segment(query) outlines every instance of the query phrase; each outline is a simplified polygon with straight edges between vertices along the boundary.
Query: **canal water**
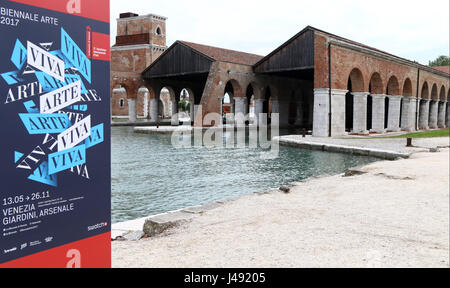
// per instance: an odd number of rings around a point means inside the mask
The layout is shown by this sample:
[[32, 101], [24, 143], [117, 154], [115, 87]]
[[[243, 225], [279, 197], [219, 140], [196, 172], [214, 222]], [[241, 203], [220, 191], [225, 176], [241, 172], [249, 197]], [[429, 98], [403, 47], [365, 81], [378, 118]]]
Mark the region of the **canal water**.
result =
[[314, 176], [343, 173], [348, 168], [377, 161], [375, 158], [305, 150], [286, 147], [280, 147], [280, 157], [272, 161], [260, 158], [262, 149], [210, 149], [203, 147], [184, 149], [175, 149], [171, 144], [171, 135], [157, 135], [135, 134], [132, 127], [112, 127], [112, 223], [121, 222], [184, 208], [232, 198], [242, 195], [279, 187], [284, 184], [302, 180]]

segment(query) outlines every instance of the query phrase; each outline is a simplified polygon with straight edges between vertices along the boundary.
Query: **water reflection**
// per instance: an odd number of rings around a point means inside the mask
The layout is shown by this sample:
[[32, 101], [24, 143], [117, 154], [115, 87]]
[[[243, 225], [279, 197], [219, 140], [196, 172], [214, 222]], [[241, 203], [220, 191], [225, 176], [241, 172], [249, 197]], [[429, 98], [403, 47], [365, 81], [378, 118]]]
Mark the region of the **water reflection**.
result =
[[[176, 149], [171, 146], [171, 135], [145, 135], [133, 133], [133, 129], [129, 127], [112, 127], [112, 213], [113, 223], [129, 220], [174, 210], [190, 206], [205, 204], [271, 188], [276, 188], [281, 185], [319, 175], [341, 173], [351, 167], [376, 161], [372, 158], [297, 149], [286, 147], [280, 147], [280, 157], [274, 160], [265, 160], [260, 158], [261, 149], [208, 149], [204, 147], [195, 147], [188, 149]], [[293, 131], [281, 131], [282, 135]]]

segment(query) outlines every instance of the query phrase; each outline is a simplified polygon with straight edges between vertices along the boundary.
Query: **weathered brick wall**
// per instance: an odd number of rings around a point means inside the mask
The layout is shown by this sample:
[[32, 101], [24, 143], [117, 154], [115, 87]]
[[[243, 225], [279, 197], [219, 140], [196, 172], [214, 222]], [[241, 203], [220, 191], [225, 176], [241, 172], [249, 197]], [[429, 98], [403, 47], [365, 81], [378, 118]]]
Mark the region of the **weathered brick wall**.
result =
[[[397, 79], [399, 88], [398, 91], [393, 90], [400, 95], [408, 95], [407, 91], [404, 91], [405, 83], [410, 81], [412, 88], [411, 95], [417, 96], [417, 81], [418, 69], [410, 65], [395, 62], [367, 53], [362, 52], [332, 44], [331, 49], [331, 53], [332, 65], [331, 69], [332, 89], [347, 90], [347, 83], [352, 70], [357, 69], [362, 73], [362, 84], [360, 89], [354, 87], [354, 92], [369, 92], [369, 86], [372, 80], [379, 77], [381, 81], [382, 91], [385, 94], [389, 85], [389, 80]], [[315, 38], [315, 75], [314, 88], [329, 88], [328, 77], [328, 43], [329, 37], [316, 33]], [[436, 85], [439, 92], [443, 86], [445, 91], [450, 88], [449, 78], [423, 70], [421, 70], [419, 84], [419, 97], [422, 97], [421, 92], [425, 81], [428, 85], [430, 95], [433, 86]], [[377, 87], [372, 87], [372, 90], [378, 90]], [[423, 95], [424, 98], [429, 98], [430, 96]], [[375, 81], [371, 83], [377, 85]]]

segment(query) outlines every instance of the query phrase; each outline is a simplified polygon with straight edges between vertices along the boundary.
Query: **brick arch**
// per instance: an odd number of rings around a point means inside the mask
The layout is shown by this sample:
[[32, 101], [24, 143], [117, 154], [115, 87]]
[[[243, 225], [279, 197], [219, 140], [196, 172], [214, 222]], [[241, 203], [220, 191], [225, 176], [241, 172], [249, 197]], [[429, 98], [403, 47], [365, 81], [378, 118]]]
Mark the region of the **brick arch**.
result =
[[431, 99], [434, 100], [438, 100], [438, 96], [437, 85], [435, 84], [433, 84], [431, 94]]
[[[384, 90], [384, 87], [383, 82], [379, 73], [378, 72], [374, 72], [371, 77], [369, 85], [369, 92], [372, 94], [383, 94]], [[359, 91], [357, 92], [361, 92], [363, 91]]]
[[182, 91], [184, 89], [188, 92], [189, 96], [189, 100], [195, 102], [195, 98], [196, 96], [193, 89], [189, 87], [184, 87], [180, 90]]
[[364, 92], [365, 88], [364, 83], [364, 78], [362, 73], [360, 69], [356, 68], [354, 68], [350, 73], [348, 78], [349, 86], [351, 87], [350, 92]]
[[170, 96], [170, 100], [172, 101], [176, 100], [177, 96], [175, 90], [177, 90], [173, 87], [169, 85], [165, 85], [160, 89], [159, 94], [161, 94], [161, 91], [164, 89], [168, 90]]
[[408, 78], [406, 78], [403, 85], [402, 94], [404, 96], [413, 96], [412, 83], [412, 81]]
[[263, 90], [259, 99], [266, 99], [266, 94], [267, 96], [268, 91], [270, 91], [270, 95], [271, 99], [279, 99], [279, 91], [275, 85], [269, 85], [271, 84], [267, 85], [266, 85]]
[[146, 88], [148, 91], [149, 95], [149, 99], [156, 99], [156, 95], [155, 88], [153, 86], [146, 84], [145, 85], [141, 85], [140, 88]]
[[446, 101], [445, 88], [445, 87], [443, 84], [440, 91], [440, 93], [439, 97], [440, 101]]
[[391, 76], [389, 79], [386, 90], [386, 94], [389, 95], [400, 95], [400, 91], [399, 82], [396, 76]]
[[422, 86], [422, 88], [420, 96], [421, 99], [429, 99], [429, 90], [428, 83], [425, 81]]
[[[242, 90], [242, 87], [238, 81], [234, 79], [229, 79], [231, 80], [228, 80], [225, 86], [224, 93], [222, 94], [225, 94], [229, 92], [232, 92], [232, 98], [237, 97], [244, 97], [245, 95]], [[229, 88], [231, 87], [232, 89]]]

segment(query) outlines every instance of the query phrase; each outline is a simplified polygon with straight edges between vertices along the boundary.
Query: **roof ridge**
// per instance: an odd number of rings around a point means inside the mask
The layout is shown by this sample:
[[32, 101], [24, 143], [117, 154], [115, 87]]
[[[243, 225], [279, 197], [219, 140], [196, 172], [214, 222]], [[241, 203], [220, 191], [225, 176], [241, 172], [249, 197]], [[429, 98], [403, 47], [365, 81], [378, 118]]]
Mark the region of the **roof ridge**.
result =
[[256, 54], [242, 51], [238, 50], [231, 49], [225, 48], [210, 45], [202, 44], [188, 41], [180, 40], [176, 40], [178, 41], [185, 44], [190, 46], [189, 44], [199, 45], [200, 46], [207, 47], [211, 48], [224, 50], [229, 51], [240, 53], [242, 53], [252, 55], [260, 57], [265, 57], [262, 55]]

